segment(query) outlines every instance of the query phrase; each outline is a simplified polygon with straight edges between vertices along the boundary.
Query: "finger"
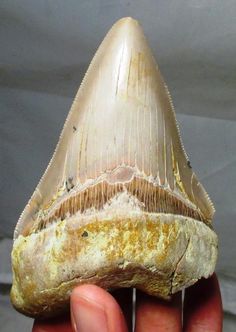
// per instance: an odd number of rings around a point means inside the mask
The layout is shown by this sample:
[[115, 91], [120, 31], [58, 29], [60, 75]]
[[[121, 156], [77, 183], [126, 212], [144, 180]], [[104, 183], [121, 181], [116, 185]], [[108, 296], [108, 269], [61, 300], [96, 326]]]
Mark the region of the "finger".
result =
[[215, 274], [208, 279], [202, 279], [196, 284], [189, 288], [185, 290], [184, 311], [184, 331], [189, 332], [201, 332], [205, 331], [212, 332], [218, 332], [222, 331], [222, 304], [219, 286], [217, 278]]
[[121, 309], [124, 315], [128, 329], [128, 331], [132, 331], [132, 324], [133, 304], [133, 288], [122, 288], [124, 289], [119, 289], [111, 292], [112, 296], [115, 298]]
[[68, 315], [61, 317], [57, 317], [52, 319], [42, 320], [35, 320], [34, 323], [33, 327], [32, 332], [56, 332], [54, 331], [61, 332], [73, 332], [73, 331], [70, 319], [70, 315], [68, 313]]
[[113, 296], [103, 289], [94, 285], [83, 285], [76, 288], [72, 291], [71, 298], [71, 310], [72, 324], [75, 331], [82, 332], [93, 332], [97, 331], [104, 332], [128, 332], [127, 328], [123, 314], [120, 307], [116, 301]]
[[181, 317], [182, 313], [182, 303], [181, 292], [174, 295], [170, 301], [162, 300], [145, 294], [140, 291], [137, 291], [136, 300], [136, 321], [135, 332], [152, 332], [156, 331], [161, 332], [167, 331], [178, 332], [182, 331]]

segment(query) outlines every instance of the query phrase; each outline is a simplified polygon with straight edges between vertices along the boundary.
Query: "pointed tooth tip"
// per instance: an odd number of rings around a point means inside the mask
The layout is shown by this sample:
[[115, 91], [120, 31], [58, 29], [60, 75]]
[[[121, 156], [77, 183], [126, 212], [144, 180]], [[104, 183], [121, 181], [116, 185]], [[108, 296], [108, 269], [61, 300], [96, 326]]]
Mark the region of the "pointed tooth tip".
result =
[[[124, 17], [115, 22], [110, 30], [111, 30], [116, 33], [120, 33], [125, 36], [127, 37], [125, 38], [135, 36], [136, 39], [138, 34], [139, 36], [140, 32], [143, 34], [141, 24], [135, 19], [131, 17]], [[129, 33], [130, 31], [131, 33], [131, 34]]]
[[138, 21], [135, 19], [131, 17], [124, 17], [118, 20], [114, 23], [113, 27], [117, 27], [122, 25], [122, 26], [126, 25], [124, 26], [137, 26], [137, 25], [139, 26], [140, 25]]

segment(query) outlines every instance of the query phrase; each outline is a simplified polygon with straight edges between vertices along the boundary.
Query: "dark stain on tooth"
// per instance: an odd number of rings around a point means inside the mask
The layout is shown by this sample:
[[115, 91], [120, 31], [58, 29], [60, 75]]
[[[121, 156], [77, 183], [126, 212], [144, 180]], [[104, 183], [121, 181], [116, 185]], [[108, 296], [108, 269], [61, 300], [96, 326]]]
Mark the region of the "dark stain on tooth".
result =
[[73, 127], [73, 132], [76, 132], [77, 130], [77, 129], [74, 125]]
[[85, 231], [82, 233], [82, 237], [88, 237], [88, 233], [89, 232]]
[[66, 182], [66, 187], [68, 193], [74, 186], [73, 179], [73, 178], [74, 177], [69, 177], [67, 181]]
[[192, 169], [192, 167], [190, 161], [188, 159], [187, 164], [190, 169]]

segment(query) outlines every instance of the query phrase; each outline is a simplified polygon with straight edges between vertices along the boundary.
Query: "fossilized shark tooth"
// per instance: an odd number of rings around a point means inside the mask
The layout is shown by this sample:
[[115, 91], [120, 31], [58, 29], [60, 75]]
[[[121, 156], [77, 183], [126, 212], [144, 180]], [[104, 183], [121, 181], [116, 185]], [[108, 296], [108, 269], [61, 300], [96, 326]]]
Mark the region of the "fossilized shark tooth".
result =
[[13, 279], [11, 298], [16, 309], [30, 316], [51, 316], [67, 307], [72, 288], [81, 283], [94, 283], [107, 289], [122, 287], [136, 287], [150, 294], [164, 298], [194, 283], [201, 277], [207, 277], [214, 272], [217, 254], [217, 237], [210, 224], [215, 210], [208, 196], [192, 170], [181, 141], [172, 103], [169, 93], [138, 22], [130, 18], [125, 18], [118, 21], [111, 29], [103, 41], [90, 65], [72, 106], [53, 156], [46, 171], [16, 225], [12, 255]]

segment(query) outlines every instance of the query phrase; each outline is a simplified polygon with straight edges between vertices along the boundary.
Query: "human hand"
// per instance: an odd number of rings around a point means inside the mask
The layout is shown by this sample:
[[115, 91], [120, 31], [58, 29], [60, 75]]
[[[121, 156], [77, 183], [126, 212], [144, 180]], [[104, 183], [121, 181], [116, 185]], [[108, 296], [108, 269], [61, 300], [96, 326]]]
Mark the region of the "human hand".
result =
[[[182, 307], [181, 293], [176, 294], [170, 302], [164, 301], [137, 291], [136, 295], [135, 332], [162, 332], [166, 331], [177, 332], [222, 332], [222, 307], [220, 291], [216, 275], [215, 274], [208, 279], [203, 279], [185, 291], [185, 299]], [[74, 331], [83, 332], [123, 332], [132, 331], [132, 289], [123, 289], [113, 292], [113, 296], [101, 288], [93, 285], [83, 285], [75, 288], [72, 293], [71, 298], [71, 317], [56, 318], [46, 321], [35, 321], [33, 328], [33, 332], [70, 332]], [[183, 325], [182, 322], [182, 310], [183, 312]]]

